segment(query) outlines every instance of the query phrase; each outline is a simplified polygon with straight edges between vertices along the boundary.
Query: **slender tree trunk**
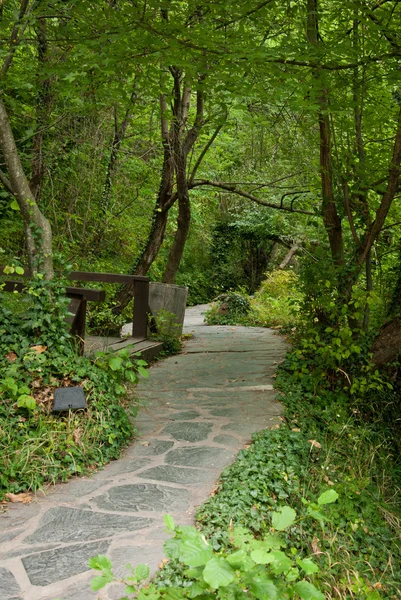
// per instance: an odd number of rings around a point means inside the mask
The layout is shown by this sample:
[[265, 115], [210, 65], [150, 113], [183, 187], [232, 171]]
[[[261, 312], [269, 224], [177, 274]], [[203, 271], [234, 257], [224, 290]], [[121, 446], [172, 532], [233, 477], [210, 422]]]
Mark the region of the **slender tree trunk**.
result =
[[109, 160], [106, 173], [106, 177], [101, 199], [101, 209], [106, 214], [110, 206], [111, 194], [113, 180], [115, 175], [118, 163], [118, 155], [128, 127], [132, 117], [132, 110], [137, 99], [136, 84], [132, 93], [121, 124], [118, 123], [118, 117], [117, 108], [114, 109], [114, 131]]
[[277, 268], [280, 270], [282, 270], [286, 268], [300, 247], [299, 243], [295, 243], [289, 250], [283, 260]]
[[31, 192], [37, 201], [40, 197], [41, 191], [43, 183], [45, 167], [44, 152], [44, 133], [43, 129], [51, 113], [51, 103], [52, 99], [51, 86], [51, 80], [48, 78], [43, 79], [43, 67], [46, 63], [48, 59], [48, 45], [46, 33], [46, 19], [38, 19], [37, 27], [38, 51], [38, 84], [39, 88], [36, 103], [36, 126], [38, 131], [33, 138], [32, 145], [32, 170], [30, 184]]
[[[320, 87], [320, 91], [318, 100], [320, 107], [318, 117], [320, 141], [320, 164], [322, 199], [322, 215], [325, 228], [328, 236], [331, 252], [333, 262], [336, 267], [343, 267], [345, 262], [341, 220], [338, 214], [334, 195], [333, 182], [332, 152], [330, 126], [328, 97], [326, 88], [320, 72], [315, 72], [315, 77]], [[314, 48], [318, 48], [319, 44], [318, 21], [318, 0], [308, 0], [307, 7], [307, 36], [309, 44]]]
[[186, 169], [186, 157], [182, 149], [180, 142], [177, 143], [178, 148], [175, 155], [176, 169], [177, 192], [179, 205], [179, 211], [177, 221], [177, 228], [173, 243], [170, 250], [166, 266], [162, 279], [163, 282], [172, 284], [175, 283], [176, 277], [190, 229], [191, 213], [190, 202]]
[[0, 145], [4, 158], [11, 186], [21, 211], [23, 217], [26, 236], [28, 259], [29, 266], [31, 273], [38, 270], [38, 266], [43, 268], [46, 279], [51, 279], [53, 275], [52, 248], [52, 233], [50, 224], [40, 210], [30, 188], [29, 183], [21, 163], [7, 112], [3, 102], [0, 97]]

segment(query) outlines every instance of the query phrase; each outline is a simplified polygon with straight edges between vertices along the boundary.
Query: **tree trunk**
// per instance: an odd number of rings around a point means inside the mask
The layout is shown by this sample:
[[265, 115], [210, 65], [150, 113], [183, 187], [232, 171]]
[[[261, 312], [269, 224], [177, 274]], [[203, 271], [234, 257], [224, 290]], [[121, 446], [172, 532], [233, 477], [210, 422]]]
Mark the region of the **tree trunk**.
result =
[[52, 246], [52, 233], [50, 224], [40, 210], [30, 188], [28, 180], [24, 172], [19, 156], [8, 115], [4, 103], [0, 97], [0, 147], [3, 153], [11, 187], [16, 198], [23, 217], [26, 237], [29, 268], [32, 273], [42, 268], [46, 279], [51, 279], [53, 275]]
[[116, 171], [118, 162], [118, 154], [132, 116], [132, 110], [135, 104], [137, 98], [136, 87], [135, 83], [134, 90], [132, 93], [122, 121], [120, 125], [118, 123], [118, 119], [117, 108], [114, 109], [114, 132], [111, 147], [109, 161], [107, 166], [106, 177], [101, 199], [101, 208], [104, 213], [107, 213], [110, 205], [112, 184]]
[[[173, 194], [174, 172], [173, 158], [169, 146], [165, 145], [164, 155], [162, 177], [158, 195], [153, 213], [152, 223], [147, 242], [142, 252], [130, 273], [143, 276], [147, 274], [161, 247], [164, 239], [168, 217], [168, 212], [175, 201]], [[127, 285], [119, 290], [114, 298], [116, 305], [113, 310], [116, 314], [120, 314], [133, 297], [134, 291], [133, 286]]]
[[42, 80], [42, 69], [48, 58], [48, 46], [46, 32], [46, 19], [38, 19], [37, 29], [38, 49], [38, 84], [39, 88], [36, 103], [36, 126], [38, 131], [33, 138], [32, 143], [32, 170], [30, 184], [31, 192], [37, 201], [40, 196], [43, 183], [45, 166], [43, 149], [44, 141], [44, 134], [43, 129], [51, 113], [51, 102], [52, 98], [51, 89], [51, 80], [48, 78]]
[[[337, 267], [343, 267], [345, 262], [341, 220], [338, 214], [334, 196], [333, 183], [332, 152], [329, 113], [329, 106], [327, 92], [321, 73], [316, 70], [314, 75], [318, 85], [320, 88], [318, 101], [320, 108], [318, 116], [320, 141], [320, 164], [322, 199], [322, 212], [323, 222], [328, 236], [333, 263]], [[309, 44], [314, 48], [318, 48], [319, 44], [318, 23], [318, 0], [308, 0], [307, 9], [307, 36]]]
[[162, 279], [164, 283], [174, 284], [184, 250], [186, 241], [190, 230], [191, 212], [190, 201], [186, 175], [185, 162], [183, 168], [180, 167], [181, 173], [177, 175], [177, 183], [179, 202], [179, 212], [177, 220], [177, 228], [173, 243], [169, 253], [168, 259]]
[[283, 260], [277, 268], [280, 270], [282, 270], [286, 268], [298, 250], [300, 246], [298, 243], [295, 243], [290, 249], [286, 255]]
[[382, 326], [372, 345], [373, 361], [376, 366], [380, 368], [396, 360], [401, 352], [401, 317], [398, 316], [393, 319]]

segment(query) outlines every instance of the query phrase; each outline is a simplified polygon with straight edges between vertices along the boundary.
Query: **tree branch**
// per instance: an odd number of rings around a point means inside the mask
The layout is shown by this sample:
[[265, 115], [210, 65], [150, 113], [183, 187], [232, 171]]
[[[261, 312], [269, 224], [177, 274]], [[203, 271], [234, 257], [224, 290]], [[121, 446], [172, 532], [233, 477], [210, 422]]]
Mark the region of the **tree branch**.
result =
[[201, 152], [192, 170], [189, 180], [189, 185], [193, 184], [197, 171], [203, 160], [205, 156], [217, 137], [226, 122], [227, 115], [226, 113], [224, 121], [219, 124]]
[[0, 180], [3, 184], [6, 189], [13, 195], [15, 196], [15, 194], [13, 190], [10, 182], [2, 170], [0, 168]]
[[260, 205], [289, 212], [296, 213], [304, 214], [313, 216], [315, 213], [308, 211], [300, 209], [295, 209], [287, 207], [281, 204], [280, 205], [273, 203], [265, 201], [243, 190], [236, 188], [236, 186], [228, 183], [219, 182], [210, 180], [196, 180], [189, 186], [191, 190], [196, 187], [205, 186], [209, 186], [224, 190], [231, 193], [235, 194], [248, 199]]

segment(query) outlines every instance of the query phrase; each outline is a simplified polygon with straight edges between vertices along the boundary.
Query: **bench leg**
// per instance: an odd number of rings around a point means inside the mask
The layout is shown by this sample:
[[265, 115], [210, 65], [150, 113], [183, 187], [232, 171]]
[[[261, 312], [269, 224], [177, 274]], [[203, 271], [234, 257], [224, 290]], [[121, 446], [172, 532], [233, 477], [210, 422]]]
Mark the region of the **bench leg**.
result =
[[149, 295], [149, 281], [136, 280], [134, 286], [134, 306], [133, 321], [132, 336], [138, 338], [146, 338], [148, 329], [148, 317]]

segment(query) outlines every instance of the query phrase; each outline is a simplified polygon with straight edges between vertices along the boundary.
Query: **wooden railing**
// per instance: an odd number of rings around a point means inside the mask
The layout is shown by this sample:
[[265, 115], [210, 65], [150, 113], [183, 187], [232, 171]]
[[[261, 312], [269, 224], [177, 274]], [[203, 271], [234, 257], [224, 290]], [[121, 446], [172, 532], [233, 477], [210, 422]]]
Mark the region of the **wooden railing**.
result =
[[[139, 339], [146, 339], [148, 331], [148, 314], [150, 314], [149, 303], [149, 278], [141, 276], [105, 273], [72, 271], [69, 275], [69, 280], [80, 282], [111, 283], [123, 285], [133, 285], [134, 289], [134, 303], [132, 337]], [[106, 295], [105, 291], [96, 289], [75, 287], [66, 287], [66, 294], [71, 300], [69, 307], [69, 311], [71, 315], [67, 320], [70, 325], [72, 333], [78, 337], [81, 354], [84, 349], [85, 326], [87, 302], [101, 302], [105, 301]], [[10, 292], [17, 291], [21, 292], [26, 287], [22, 281], [6, 280], [2, 290]], [[0, 266], [0, 273], [3, 273], [3, 268]]]

